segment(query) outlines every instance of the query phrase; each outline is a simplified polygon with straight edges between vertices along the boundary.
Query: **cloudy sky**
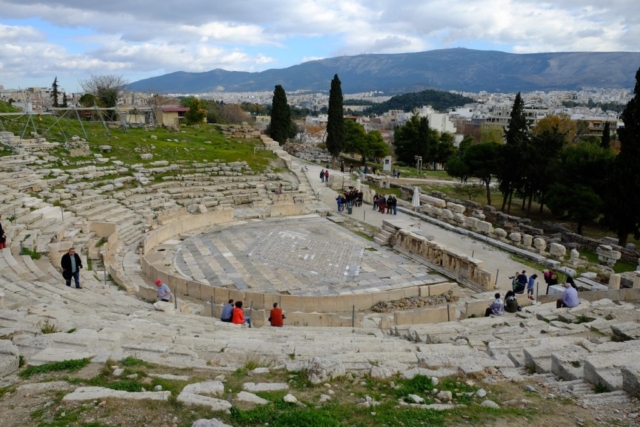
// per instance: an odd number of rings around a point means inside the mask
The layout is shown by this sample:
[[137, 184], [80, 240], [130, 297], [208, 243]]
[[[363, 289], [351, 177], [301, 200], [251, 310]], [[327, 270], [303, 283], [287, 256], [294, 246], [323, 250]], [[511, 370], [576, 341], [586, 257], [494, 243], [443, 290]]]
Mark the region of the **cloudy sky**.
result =
[[640, 0], [557, 0], [553, 2], [516, 0], [250, 0], [182, 0], [178, 2], [151, 0], [0, 0], [0, 83], [7, 87], [49, 86], [56, 75], [64, 88], [73, 91], [78, 89], [78, 80], [93, 74], [118, 74], [131, 81], [180, 70], [197, 72], [220, 68], [228, 70], [259, 71], [271, 68], [283, 68], [309, 60], [343, 55], [410, 52], [452, 47], [461, 47], [522, 53], [553, 51], [638, 51], [640, 47]]

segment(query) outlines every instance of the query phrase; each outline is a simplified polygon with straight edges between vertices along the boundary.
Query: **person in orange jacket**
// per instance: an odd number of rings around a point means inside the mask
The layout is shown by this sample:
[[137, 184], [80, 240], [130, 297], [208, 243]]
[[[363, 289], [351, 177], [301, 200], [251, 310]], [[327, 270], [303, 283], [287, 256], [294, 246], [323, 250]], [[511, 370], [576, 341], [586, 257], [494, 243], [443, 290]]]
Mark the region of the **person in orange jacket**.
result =
[[246, 323], [250, 329], [251, 327], [251, 321], [250, 317], [245, 317], [244, 312], [242, 308], [243, 304], [242, 301], [237, 301], [233, 310], [232, 315], [232, 323], [241, 325]]
[[276, 327], [282, 327], [283, 325], [283, 320], [287, 318], [286, 317], [283, 313], [281, 308], [278, 308], [278, 303], [276, 302], [274, 303], [273, 304], [273, 308], [270, 312], [269, 323], [270, 321], [271, 326]]

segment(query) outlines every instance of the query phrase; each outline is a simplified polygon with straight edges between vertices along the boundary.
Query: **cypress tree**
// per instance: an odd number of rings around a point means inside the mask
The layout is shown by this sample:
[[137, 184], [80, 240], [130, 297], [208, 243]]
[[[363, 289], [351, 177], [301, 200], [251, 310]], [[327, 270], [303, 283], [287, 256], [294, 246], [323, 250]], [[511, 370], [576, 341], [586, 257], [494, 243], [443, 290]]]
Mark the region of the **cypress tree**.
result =
[[518, 187], [521, 176], [520, 172], [523, 167], [522, 149], [528, 145], [530, 138], [529, 131], [524, 110], [524, 104], [520, 92], [516, 95], [509, 120], [508, 127], [505, 131], [505, 136], [506, 144], [500, 148], [501, 160], [498, 171], [498, 177], [500, 181], [500, 189], [503, 195], [503, 201], [501, 210], [504, 211], [508, 200], [510, 209], [512, 194]]
[[332, 156], [334, 161], [339, 156], [345, 145], [344, 115], [343, 106], [343, 98], [340, 81], [337, 74], [336, 74], [331, 82], [331, 86], [329, 98], [328, 115], [327, 132], [326, 145], [329, 152]]
[[68, 108], [68, 101], [66, 93], [67, 92], [63, 93], [62, 106], [64, 108]]
[[281, 145], [285, 143], [290, 133], [291, 127], [291, 114], [285, 91], [281, 85], [276, 85], [274, 91], [272, 102], [271, 117], [269, 132], [271, 138], [280, 143]]
[[607, 121], [605, 124], [603, 131], [603, 134], [601, 138], [601, 147], [608, 150], [610, 147], [610, 138], [611, 140], [610, 131], [610, 123]]
[[59, 103], [58, 101], [59, 95], [59, 91], [57, 79], [57, 76], [56, 76], [52, 85], [52, 90], [51, 95], [50, 95], [53, 101], [53, 107], [59, 107]]
[[620, 116], [625, 126], [617, 131], [621, 145], [620, 151], [615, 160], [608, 188], [608, 193], [607, 213], [605, 217], [606, 222], [617, 234], [619, 246], [626, 246], [629, 234], [633, 233], [636, 239], [640, 238], [640, 107], [640, 68], [636, 74], [636, 82], [634, 90], [634, 96], [629, 102]]

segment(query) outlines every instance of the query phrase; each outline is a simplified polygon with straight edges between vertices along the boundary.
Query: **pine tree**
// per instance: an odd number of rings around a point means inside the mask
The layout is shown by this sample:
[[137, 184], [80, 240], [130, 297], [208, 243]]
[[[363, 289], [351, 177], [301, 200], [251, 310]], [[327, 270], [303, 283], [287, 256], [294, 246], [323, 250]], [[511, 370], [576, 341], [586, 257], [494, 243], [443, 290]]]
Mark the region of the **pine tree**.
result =
[[326, 145], [329, 152], [332, 156], [334, 161], [340, 154], [345, 144], [344, 116], [343, 105], [343, 98], [340, 81], [336, 73], [332, 81], [329, 98], [328, 115], [327, 132]]
[[291, 132], [292, 125], [290, 107], [289, 107], [285, 91], [281, 85], [276, 85], [274, 91], [272, 102], [271, 119], [269, 130], [269, 135], [281, 145], [285, 143]]
[[608, 150], [610, 147], [610, 138], [611, 140], [610, 131], [610, 123], [607, 121], [605, 124], [603, 131], [603, 134], [601, 138], [601, 144], [600, 142], [601, 147]]
[[50, 95], [53, 101], [53, 107], [59, 107], [58, 99], [59, 97], [59, 91], [57, 79], [57, 76], [56, 76], [52, 85], [52, 90], [51, 95]]
[[67, 92], [63, 93], [62, 106], [64, 108], [68, 108], [68, 101], [66, 93]]
[[508, 200], [510, 211], [511, 199], [513, 193], [518, 187], [522, 178], [520, 171], [523, 167], [523, 147], [529, 146], [530, 138], [529, 130], [524, 110], [524, 103], [519, 92], [516, 96], [510, 116], [508, 127], [505, 131], [505, 136], [506, 144], [500, 148], [501, 160], [497, 174], [500, 181], [500, 189], [503, 195], [503, 201], [501, 210], [504, 211]]
[[640, 238], [640, 169], [637, 165], [640, 165], [640, 68], [636, 74], [636, 82], [634, 90], [634, 96], [629, 102], [620, 116], [625, 126], [617, 131], [620, 142], [620, 152], [616, 157], [608, 187], [608, 193], [607, 213], [605, 217], [606, 222], [617, 234], [620, 246], [626, 246], [629, 234], [633, 233], [636, 239]]

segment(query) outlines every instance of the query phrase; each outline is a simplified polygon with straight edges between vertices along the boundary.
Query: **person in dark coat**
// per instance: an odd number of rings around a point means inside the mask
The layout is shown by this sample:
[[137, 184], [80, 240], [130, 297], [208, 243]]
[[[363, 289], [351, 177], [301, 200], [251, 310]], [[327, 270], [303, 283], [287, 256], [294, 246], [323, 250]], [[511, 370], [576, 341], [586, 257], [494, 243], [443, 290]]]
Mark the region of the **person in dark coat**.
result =
[[0, 215], [0, 250], [6, 248], [6, 236], [2, 226], [2, 218]]
[[76, 254], [74, 248], [70, 248], [68, 253], [64, 255], [61, 260], [61, 267], [63, 271], [63, 276], [66, 281], [66, 286], [71, 287], [71, 279], [73, 278], [75, 282], [75, 287], [78, 289], [82, 289], [79, 278], [80, 270], [83, 267], [82, 262], [78, 254]]

